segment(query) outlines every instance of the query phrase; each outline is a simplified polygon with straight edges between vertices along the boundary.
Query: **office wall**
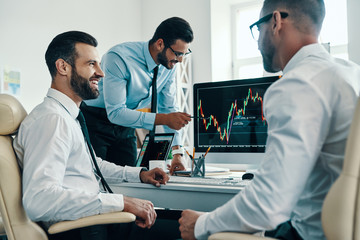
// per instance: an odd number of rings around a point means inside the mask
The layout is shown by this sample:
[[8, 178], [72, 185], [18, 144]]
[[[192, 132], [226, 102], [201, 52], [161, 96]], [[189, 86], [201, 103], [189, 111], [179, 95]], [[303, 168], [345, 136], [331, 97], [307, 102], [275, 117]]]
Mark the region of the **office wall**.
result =
[[[89, 32], [99, 40], [99, 52], [101, 56], [109, 48], [118, 43], [126, 41], [147, 40], [151, 37], [156, 27], [165, 18], [173, 16], [179, 16], [188, 20], [193, 27], [195, 38], [191, 48], [195, 51], [192, 55], [193, 61], [193, 82], [202, 82], [230, 78], [231, 70], [230, 36], [223, 34], [224, 29], [229, 29], [230, 20], [218, 22], [216, 27], [212, 29], [211, 11], [221, 13], [224, 20], [229, 12], [229, 3], [237, 2], [242, 0], [185, 0], [181, 1], [169, 0], [108, 0], [100, 2], [93, 0], [64, 0], [60, 2], [52, 0], [0, 0], [0, 67], [9, 66], [21, 70], [22, 90], [20, 100], [29, 111], [42, 100], [50, 84], [50, 76], [45, 64], [44, 55], [47, 46], [53, 37], [60, 32], [76, 29]], [[360, 3], [358, 0], [347, 0], [348, 4], [349, 52], [350, 59], [360, 64], [360, 32], [356, 26], [360, 19], [358, 12]], [[220, 57], [223, 49], [226, 56]]]
[[193, 51], [192, 55], [193, 77], [194, 82], [204, 82], [212, 80], [211, 71], [211, 47], [210, 24], [210, 0], [184, 0], [180, 1], [176, 0], [143, 0], [142, 3], [143, 13], [142, 17], [143, 39], [150, 39], [159, 23], [169, 17], [177, 16], [186, 19], [190, 24], [194, 32], [194, 40], [190, 47]]
[[358, 64], [360, 64], [360, 30], [358, 25], [360, 21], [360, 13], [359, 15], [360, 7], [360, 1], [358, 0], [349, 0], [347, 1], [348, 13], [348, 43], [349, 59], [357, 63]]
[[110, 47], [120, 42], [134, 40], [141, 40], [142, 36], [141, 8], [142, 0], [109, 0], [105, 1], [85, 0], [65, 0], [61, 1], [47, 0], [0, 0], [0, 67], [8, 66], [17, 69], [21, 71], [21, 95], [20, 100], [28, 112], [35, 106], [42, 101], [50, 84], [51, 80], [45, 63], [44, 56], [46, 49], [52, 38], [59, 33], [70, 30], [79, 30], [87, 32], [91, 34], [98, 39], [99, 43], [98, 49], [101, 56]]

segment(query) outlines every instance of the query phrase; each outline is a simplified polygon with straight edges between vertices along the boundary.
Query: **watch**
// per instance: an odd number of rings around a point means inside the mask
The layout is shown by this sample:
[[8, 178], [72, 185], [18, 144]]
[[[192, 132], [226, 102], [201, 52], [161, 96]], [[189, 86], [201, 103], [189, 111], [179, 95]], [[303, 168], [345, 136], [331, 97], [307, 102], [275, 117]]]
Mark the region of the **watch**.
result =
[[178, 148], [180, 149], [176, 149], [172, 150], [172, 155], [179, 154], [181, 154], [183, 156], [184, 153], [183, 148]]
[[140, 171], [139, 176], [141, 183], [144, 183], [141, 178], [142, 177], [140, 177], [142, 172], [145, 171], [150, 171], [145, 167], [143, 167]]

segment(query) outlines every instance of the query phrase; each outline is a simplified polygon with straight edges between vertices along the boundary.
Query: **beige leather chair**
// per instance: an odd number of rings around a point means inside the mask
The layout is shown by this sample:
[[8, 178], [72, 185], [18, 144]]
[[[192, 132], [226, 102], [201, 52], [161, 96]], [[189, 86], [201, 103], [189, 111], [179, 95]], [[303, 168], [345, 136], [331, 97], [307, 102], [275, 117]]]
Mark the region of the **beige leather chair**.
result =
[[331, 188], [324, 201], [322, 212], [322, 223], [326, 238], [330, 240], [335, 239], [340, 239], [344, 240], [353, 239], [360, 239], [360, 97], [358, 100], [357, 106], [350, 130], [349, 136], [347, 142], [344, 163], [342, 172]]
[[[0, 211], [7, 236], [9, 240], [46, 240], [47, 236], [43, 229], [29, 219], [26, 214], [22, 205], [21, 175], [19, 169], [12, 145], [13, 140], [12, 136], [17, 130], [21, 122], [27, 114], [23, 107], [17, 99], [9, 95], [4, 94], [0, 94]], [[67, 221], [56, 223], [49, 228], [48, 232], [53, 234], [73, 229], [94, 225], [114, 223], [127, 223], [135, 220], [135, 215], [127, 212], [114, 212], [105, 214], [91, 216], [72, 221]]]
[[4, 239], [3, 238], [3, 236], [6, 236], [5, 230], [1, 216], [0, 217], [0, 240]]
[[[340, 175], [331, 188], [325, 199], [322, 210], [322, 224], [325, 235], [328, 240], [360, 240], [360, 158], [360, 98], [359, 98], [352, 122], [349, 135], [347, 142], [343, 169]], [[261, 239], [261, 238], [244, 234], [224, 232], [214, 234], [209, 237], [209, 240], [224, 240], [257, 239]]]

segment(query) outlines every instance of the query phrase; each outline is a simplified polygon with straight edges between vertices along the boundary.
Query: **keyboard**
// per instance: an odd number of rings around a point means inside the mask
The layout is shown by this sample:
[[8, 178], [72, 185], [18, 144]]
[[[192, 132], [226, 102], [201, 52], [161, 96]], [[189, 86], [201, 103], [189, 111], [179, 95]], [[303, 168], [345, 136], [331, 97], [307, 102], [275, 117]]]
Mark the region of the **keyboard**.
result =
[[197, 185], [204, 185], [225, 186], [232, 186], [243, 187], [247, 185], [252, 181], [250, 180], [243, 180], [240, 178], [210, 178], [186, 177], [174, 176], [170, 176], [168, 183], [192, 184]]

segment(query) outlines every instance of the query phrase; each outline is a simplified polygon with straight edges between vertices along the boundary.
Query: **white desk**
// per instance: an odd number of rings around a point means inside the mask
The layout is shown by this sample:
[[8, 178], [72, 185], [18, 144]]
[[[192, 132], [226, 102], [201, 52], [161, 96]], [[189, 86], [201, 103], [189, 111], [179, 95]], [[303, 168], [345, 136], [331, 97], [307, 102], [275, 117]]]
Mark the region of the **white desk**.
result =
[[127, 196], [145, 199], [152, 201], [155, 207], [171, 208], [176, 209], [191, 209], [201, 211], [210, 211], [224, 204], [240, 191], [243, 187], [213, 186], [169, 183], [158, 188], [150, 184], [136, 183], [123, 183], [115, 185], [111, 185], [111, 187], [115, 193], [121, 193]]

